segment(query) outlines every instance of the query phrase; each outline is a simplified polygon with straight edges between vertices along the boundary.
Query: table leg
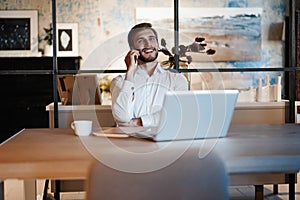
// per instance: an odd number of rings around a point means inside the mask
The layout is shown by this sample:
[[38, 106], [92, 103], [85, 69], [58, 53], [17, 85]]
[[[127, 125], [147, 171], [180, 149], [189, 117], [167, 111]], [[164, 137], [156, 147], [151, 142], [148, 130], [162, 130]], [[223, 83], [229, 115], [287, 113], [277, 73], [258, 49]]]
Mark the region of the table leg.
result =
[[4, 181], [0, 180], [0, 200], [4, 200]]
[[37, 194], [36, 191], [36, 180], [24, 180], [24, 188], [25, 200], [29, 200], [36, 199]]
[[273, 184], [273, 194], [276, 194], [277, 196], [278, 192], [278, 184]]
[[45, 181], [43, 193], [43, 200], [47, 200], [48, 193], [49, 179], [46, 179]]
[[292, 173], [294, 174], [288, 174], [289, 191], [289, 200], [295, 200], [295, 186], [296, 178], [296, 174]]
[[56, 200], [60, 200], [60, 187], [61, 189], [60, 184], [61, 183], [60, 180], [55, 180], [55, 190], [54, 197]]
[[264, 195], [263, 190], [263, 188], [264, 190], [263, 185], [255, 185], [255, 200], [263, 200], [264, 199]]

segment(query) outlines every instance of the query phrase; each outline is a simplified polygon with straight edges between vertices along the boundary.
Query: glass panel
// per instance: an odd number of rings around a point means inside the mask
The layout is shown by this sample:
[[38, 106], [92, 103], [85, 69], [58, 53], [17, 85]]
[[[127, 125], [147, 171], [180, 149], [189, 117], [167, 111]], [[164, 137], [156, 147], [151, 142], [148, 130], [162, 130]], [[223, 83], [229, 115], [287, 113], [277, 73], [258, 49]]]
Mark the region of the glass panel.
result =
[[[259, 68], [263, 69], [270, 68], [284, 68], [284, 27], [285, 5], [284, 1], [256, 1], [234, 0], [225, 1], [221, 0], [205, 1], [186, 0], [179, 2], [179, 45], [184, 45], [185, 51], [182, 51], [182, 58], [181, 68], [197, 71], [192, 73], [185, 73], [191, 84], [191, 89], [198, 89], [212, 88], [238, 89], [244, 91], [257, 88], [259, 79], [265, 87], [266, 77], [270, 77], [270, 85], [276, 84], [279, 75], [284, 79], [282, 72], [197, 72], [203, 69], [228, 69]], [[81, 56], [80, 65], [80, 70], [89, 70], [83, 73], [95, 73], [90, 70], [127, 70], [123, 59], [129, 49], [127, 38], [128, 32], [133, 25], [140, 22], [151, 22], [158, 32], [158, 38], [161, 48], [165, 46], [174, 57], [172, 50], [174, 46], [174, 1], [161, 0], [156, 2], [145, 0], [83, 0], [57, 0], [56, 4], [58, 35], [59, 56]], [[45, 29], [50, 28], [51, 21], [51, 1], [24, 0], [18, 1], [5, 2], [0, 6], [2, 10], [34, 9], [39, 11], [38, 29], [39, 43], [39, 51], [44, 51], [48, 42]], [[103, 87], [103, 81], [107, 82], [106, 75], [111, 79], [119, 74], [98, 74], [99, 86], [102, 91], [107, 91], [107, 86]], [[170, 67], [169, 57], [160, 52], [158, 58], [166, 67]], [[210, 49], [216, 50], [215, 54], [209, 55], [205, 52]], [[204, 45], [195, 45], [195, 40], [198, 36], [198, 42]], [[165, 38], [165, 45], [161, 44], [161, 38]], [[66, 65], [58, 65], [59, 69], [63, 69]], [[192, 60], [188, 60], [186, 56], [191, 56]], [[202, 79], [207, 80], [204, 84]]]
[[[264, 102], [273, 102], [279, 100], [279, 98], [281, 102], [282, 96], [285, 96], [283, 88], [283, 80], [282, 82], [283, 73], [281, 72], [232, 72], [197, 72], [189, 74], [190, 86], [191, 90], [195, 90], [222, 89], [238, 89], [243, 99], [242, 101], [253, 102], [259, 101]], [[258, 93], [263, 90], [265, 94], [262, 98], [258, 97]]]

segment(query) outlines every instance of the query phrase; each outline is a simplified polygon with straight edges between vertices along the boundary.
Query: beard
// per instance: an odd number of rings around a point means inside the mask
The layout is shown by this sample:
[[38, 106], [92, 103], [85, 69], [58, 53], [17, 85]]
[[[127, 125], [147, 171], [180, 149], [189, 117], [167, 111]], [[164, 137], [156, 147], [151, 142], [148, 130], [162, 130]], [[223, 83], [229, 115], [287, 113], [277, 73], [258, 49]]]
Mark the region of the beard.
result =
[[158, 53], [157, 50], [154, 57], [151, 57], [147, 58], [143, 56], [141, 51], [140, 50], [140, 54], [138, 58], [139, 60], [145, 63], [152, 62], [156, 60], [158, 56]]

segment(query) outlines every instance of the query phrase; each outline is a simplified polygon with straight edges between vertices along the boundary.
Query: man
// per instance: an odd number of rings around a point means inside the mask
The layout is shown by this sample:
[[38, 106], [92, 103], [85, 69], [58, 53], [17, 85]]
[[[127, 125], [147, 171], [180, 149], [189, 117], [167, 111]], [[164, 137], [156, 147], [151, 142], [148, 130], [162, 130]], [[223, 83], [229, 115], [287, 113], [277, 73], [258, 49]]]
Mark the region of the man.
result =
[[126, 64], [127, 68], [126, 74], [113, 79], [110, 88], [112, 96], [112, 111], [114, 118], [119, 126], [141, 126], [148, 127], [157, 126], [159, 121], [159, 112], [162, 108], [164, 96], [167, 91], [184, 90], [188, 90], [188, 80], [181, 74], [172, 72], [163, 69], [157, 60], [159, 47], [157, 32], [152, 27], [151, 23], [142, 23], [134, 26], [130, 31], [128, 35], [128, 42], [131, 50], [126, 55], [124, 60]]

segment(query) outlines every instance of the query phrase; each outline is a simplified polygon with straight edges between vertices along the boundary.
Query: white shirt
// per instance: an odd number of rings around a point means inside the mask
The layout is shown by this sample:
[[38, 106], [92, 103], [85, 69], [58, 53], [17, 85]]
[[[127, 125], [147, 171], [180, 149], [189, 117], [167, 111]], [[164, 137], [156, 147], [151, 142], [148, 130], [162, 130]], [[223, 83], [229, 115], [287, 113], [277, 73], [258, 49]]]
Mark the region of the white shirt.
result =
[[164, 96], [167, 91], [173, 91], [188, 90], [188, 82], [186, 78], [181, 74], [172, 72], [165, 70], [158, 64], [152, 76], [149, 76], [146, 71], [139, 68], [136, 72], [134, 78], [134, 83], [130, 81], [125, 80], [125, 75], [118, 76], [112, 80], [111, 86], [110, 90], [112, 95], [112, 111], [115, 121], [121, 123], [125, 123], [129, 122], [133, 118], [141, 118], [142, 120], [143, 126], [148, 127], [153, 126], [157, 126], [159, 121], [159, 111], [161, 110]]

